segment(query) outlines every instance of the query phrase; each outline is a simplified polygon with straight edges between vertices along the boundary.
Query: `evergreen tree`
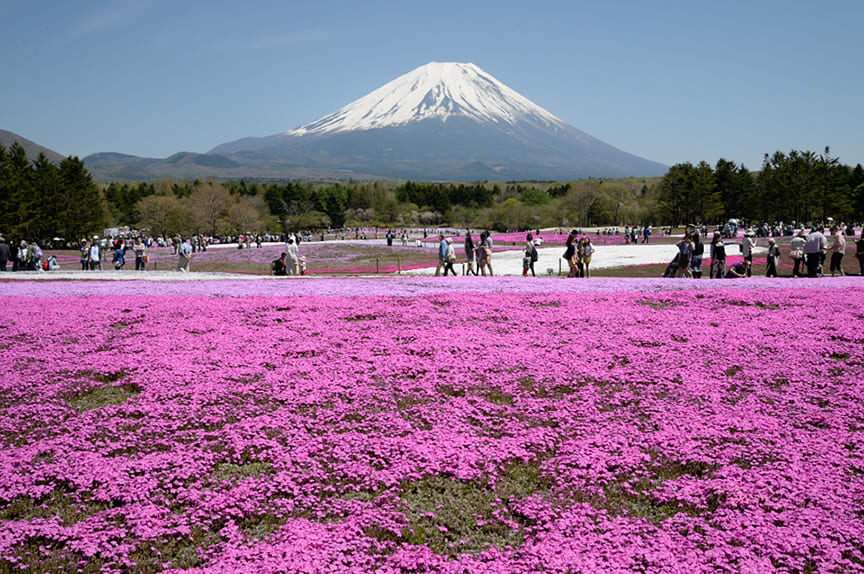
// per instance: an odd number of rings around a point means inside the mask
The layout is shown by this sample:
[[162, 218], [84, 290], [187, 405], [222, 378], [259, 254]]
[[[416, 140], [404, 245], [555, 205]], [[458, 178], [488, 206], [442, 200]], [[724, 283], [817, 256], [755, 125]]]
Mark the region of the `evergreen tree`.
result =
[[5, 183], [2, 227], [7, 229], [13, 234], [20, 235], [27, 234], [26, 223], [27, 216], [24, 209], [32, 188], [33, 169], [24, 149], [18, 142], [14, 142], [10, 147], [5, 159], [3, 173]]
[[24, 200], [22, 205], [23, 223], [29, 235], [46, 240], [58, 234], [60, 229], [60, 223], [58, 214], [63, 195], [61, 178], [59, 169], [49, 160], [45, 154], [40, 152], [34, 165], [32, 181], [32, 190]]
[[79, 158], [70, 156], [62, 161], [60, 165], [60, 178], [63, 189], [57, 212], [58, 222], [58, 234], [70, 241], [74, 241], [96, 233], [101, 234], [105, 224], [105, 208], [103, 196], [99, 188], [94, 184], [91, 174], [85, 169], [84, 164]]

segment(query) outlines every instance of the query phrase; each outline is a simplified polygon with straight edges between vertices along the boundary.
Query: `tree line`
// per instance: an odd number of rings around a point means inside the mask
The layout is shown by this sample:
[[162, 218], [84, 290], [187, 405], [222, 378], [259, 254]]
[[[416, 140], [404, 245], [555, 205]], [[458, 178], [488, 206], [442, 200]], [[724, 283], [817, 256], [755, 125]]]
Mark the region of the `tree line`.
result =
[[54, 237], [83, 237], [100, 230], [105, 221], [102, 192], [92, 179], [81, 160], [75, 157], [68, 157], [55, 166], [43, 152], [31, 163], [23, 147], [15, 142], [7, 149], [0, 144], [0, 234], [6, 234], [8, 238], [25, 237], [29, 238], [50, 239]]
[[221, 181], [211, 180], [95, 183], [81, 160], [70, 156], [55, 166], [43, 154], [31, 162], [22, 147], [14, 142], [8, 150], [0, 144], [0, 233], [11, 237], [64, 238], [71, 242], [114, 226], [147, 229], [152, 235], [201, 234], [216, 235], [352, 227], [431, 227], [444, 226], [514, 230], [561, 226], [676, 225], [703, 222], [711, 224], [737, 217], [757, 222], [825, 220], [828, 216], [847, 221], [864, 221], [864, 168], [844, 166], [827, 148], [821, 153], [794, 151], [765, 156], [761, 171], [753, 174], [743, 166], [721, 158], [713, 167], [705, 162], [676, 164], [661, 178], [589, 179], [568, 182], [440, 183], [370, 181]]
[[761, 222], [795, 222], [823, 221], [830, 217], [844, 221], [864, 221], [864, 170], [859, 162], [854, 168], [844, 165], [825, 148], [823, 153], [793, 150], [787, 154], [778, 151], [772, 155], [765, 154], [761, 171], [755, 174], [740, 165], [721, 158], [713, 168], [704, 161], [696, 165], [683, 163], [672, 166], [656, 187], [657, 210], [655, 215], [665, 224], [675, 225], [692, 223], [725, 221], [729, 218], [741, 218]]

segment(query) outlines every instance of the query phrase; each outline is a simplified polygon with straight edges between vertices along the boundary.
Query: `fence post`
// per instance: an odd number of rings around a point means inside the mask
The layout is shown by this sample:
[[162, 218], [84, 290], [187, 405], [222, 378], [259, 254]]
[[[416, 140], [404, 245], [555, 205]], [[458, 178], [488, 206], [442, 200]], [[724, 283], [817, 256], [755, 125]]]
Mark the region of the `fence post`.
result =
[[562, 275], [562, 263], [560, 259], [559, 258], [558, 264], [559, 262], [559, 270], [558, 274], [559, 276]]
[[400, 276], [401, 274], [401, 261], [399, 257], [397, 255], [397, 272]]
[[380, 258], [376, 257], [376, 274], [380, 273], [379, 272], [379, 259]]

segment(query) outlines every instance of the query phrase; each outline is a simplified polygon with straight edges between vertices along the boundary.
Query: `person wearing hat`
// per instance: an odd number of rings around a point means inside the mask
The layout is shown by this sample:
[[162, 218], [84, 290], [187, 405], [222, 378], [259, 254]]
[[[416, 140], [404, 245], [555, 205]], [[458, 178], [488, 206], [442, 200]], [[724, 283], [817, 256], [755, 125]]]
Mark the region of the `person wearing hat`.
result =
[[748, 229], [746, 232], [741, 244], [741, 252], [747, 265], [746, 275], [750, 278], [752, 271], [752, 262], [753, 248], [756, 246], [755, 233], [752, 229]]
[[98, 236], [93, 236], [89, 252], [89, 262], [90, 270], [97, 270], [95, 269], [103, 270], [102, 263], [102, 248]]
[[455, 249], [452, 244], [453, 242], [452, 238], [448, 237], [445, 241], [446, 246], [445, 255], [444, 268], [443, 275], [446, 276], [450, 271], [454, 276], [458, 274], [455, 271], [453, 266], [456, 261]]
[[89, 270], [89, 252], [90, 246], [89, 242], [86, 238], [81, 240], [79, 251], [79, 259], [82, 271]]
[[780, 254], [779, 247], [777, 247], [775, 239], [773, 237], [768, 240], [769, 245], [767, 257], [766, 261], [767, 265], [766, 277], [777, 277], [777, 266]]

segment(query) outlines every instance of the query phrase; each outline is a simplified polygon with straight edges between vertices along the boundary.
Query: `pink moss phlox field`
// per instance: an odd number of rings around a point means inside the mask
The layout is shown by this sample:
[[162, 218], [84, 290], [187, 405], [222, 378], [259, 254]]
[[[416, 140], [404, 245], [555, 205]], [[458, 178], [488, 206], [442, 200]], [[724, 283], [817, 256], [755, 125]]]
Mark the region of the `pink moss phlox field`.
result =
[[[0, 388], [0, 564], [8, 570], [63, 555], [69, 564], [115, 572], [405, 572], [496, 573], [529, 572], [864, 572], [864, 409], [864, 287], [850, 279], [781, 282], [786, 288], [738, 288], [778, 284], [759, 279], [723, 282], [668, 281], [646, 291], [627, 290], [627, 281], [594, 282], [581, 293], [573, 282], [487, 281], [453, 279], [451, 288], [436, 292], [443, 278], [378, 282], [383, 293], [362, 296], [375, 282], [339, 280], [174, 283], [118, 282], [100, 292], [85, 282], [0, 284], [4, 300], [0, 360], [7, 367]], [[450, 492], [471, 516], [463, 521], [445, 502], [424, 505], [417, 492]], [[477, 545], [472, 536], [508, 541]]]
[[[373, 244], [360, 241], [345, 241], [332, 241], [324, 243], [318, 241], [302, 242], [299, 248], [299, 254], [307, 259], [310, 266], [315, 265], [314, 269], [309, 269], [307, 274], [362, 273], [392, 273], [397, 271], [396, 257], [416, 254], [418, 248], [395, 245], [389, 248], [389, 258], [376, 270], [374, 263], [360, 268], [350, 259], [357, 256], [351, 250], [345, 250], [345, 246], [363, 247]], [[205, 251], [195, 251], [192, 260], [192, 270], [204, 263], [230, 270], [234, 265], [245, 265], [262, 274], [269, 274], [270, 264], [286, 249], [283, 243], [266, 243], [259, 248], [253, 243], [251, 247], [239, 249], [234, 245], [212, 245]], [[169, 270], [176, 267], [178, 258], [171, 247], [152, 247], [147, 251], [149, 260], [147, 268], [151, 270]], [[78, 269], [77, 258], [71, 262], [71, 256], [65, 255], [63, 269]], [[134, 253], [127, 251], [126, 269], [134, 271]], [[417, 264], [413, 265], [402, 263], [401, 270], [421, 268], [428, 265]]]

